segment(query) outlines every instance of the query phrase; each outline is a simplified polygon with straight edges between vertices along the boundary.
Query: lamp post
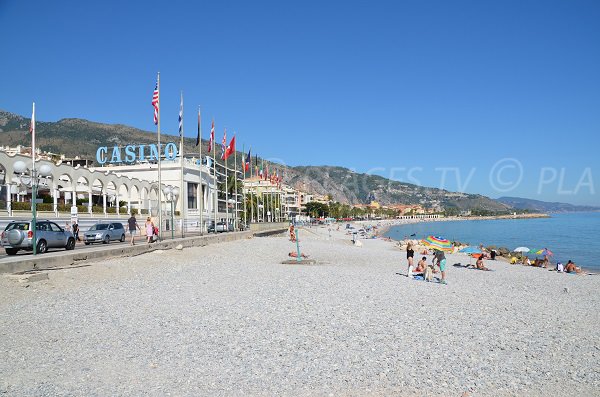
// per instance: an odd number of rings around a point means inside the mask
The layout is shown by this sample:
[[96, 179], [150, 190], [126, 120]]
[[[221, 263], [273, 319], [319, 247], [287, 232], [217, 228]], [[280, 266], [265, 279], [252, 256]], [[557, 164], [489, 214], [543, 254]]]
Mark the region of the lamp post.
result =
[[168, 186], [166, 187], [165, 187], [163, 191], [168, 202], [169, 201], [171, 205], [171, 231], [172, 239], [174, 239], [174, 203], [179, 195], [180, 192], [178, 187]]
[[32, 191], [31, 207], [32, 209], [32, 243], [33, 255], [37, 255], [37, 245], [36, 232], [37, 228], [36, 224], [37, 218], [37, 191], [39, 180], [43, 177], [47, 177], [51, 175], [52, 171], [51, 167], [46, 164], [42, 164], [37, 171], [34, 167], [28, 169], [24, 161], [18, 160], [13, 165], [13, 169], [18, 175], [19, 183], [27, 187], [31, 187]]

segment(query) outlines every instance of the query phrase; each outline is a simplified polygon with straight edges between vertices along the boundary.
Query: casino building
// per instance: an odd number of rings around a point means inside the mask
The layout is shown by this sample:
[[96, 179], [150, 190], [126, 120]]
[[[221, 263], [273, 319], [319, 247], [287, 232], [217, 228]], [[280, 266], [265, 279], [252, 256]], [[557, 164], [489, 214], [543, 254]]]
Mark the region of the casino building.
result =
[[[176, 146], [167, 144], [161, 156], [161, 187], [158, 186], [158, 155], [155, 145], [147, 145], [146, 150], [128, 145], [124, 148], [99, 148], [96, 163], [101, 166], [81, 166], [81, 159], [68, 160], [60, 155], [37, 151], [36, 158], [38, 197], [43, 203], [38, 204], [40, 211], [58, 214], [76, 207], [80, 216], [119, 215], [130, 214], [134, 208], [139, 214], [152, 216], [157, 221], [160, 193], [163, 210], [163, 230], [168, 225], [172, 208], [177, 223], [184, 222], [186, 230], [200, 230], [201, 219], [205, 230], [211, 221], [226, 221], [236, 225], [236, 198], [238, 219], [241, 211], [241, 193], [237, 196], [234, 191], [226, 197], [218, 188], [225, 180], [225, 168], [221, 165], [209, 166], [205, 157], [202, 165], [197, 157], [179, 157]], [[31, 148], [19, 147], [14, 148], [0, 147], [0, 168], [1, 198], [9, 215], [13, 214], [13, 203], [30, 201], [33, 181], [32, 175]], [[232, 181], [233, 169], [229, 169], [227, 174]]]

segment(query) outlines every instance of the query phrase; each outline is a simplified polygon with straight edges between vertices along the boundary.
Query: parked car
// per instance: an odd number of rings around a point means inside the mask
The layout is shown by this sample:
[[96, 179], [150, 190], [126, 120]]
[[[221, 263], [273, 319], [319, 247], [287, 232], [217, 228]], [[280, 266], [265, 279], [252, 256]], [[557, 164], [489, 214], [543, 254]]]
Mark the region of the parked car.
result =
[[125, 241], [125, 230], [121, 222], [114, 222], [112, 223], [97, 223], [93, 225], [89, 230], [84, 233], [84, 243], [87, 245], [98, 242], [99, 243], [108, 244], [111, 240], [113, 241], [117, 240], [123, 242]]
[[[38, 220], [36, 223], [36, 234], [37, 246], [36, 251], [41, 254], [47, 252], [48, 248], [64, 248], [68, 250], [73, 250], [75, 246], [75, 238], [71, 232], [65, 230], [55, 223], [47, 220]], [[32, 222], [28, 221], [11, 221], [6, 227], [1, 236], [2, 245], [8, 255], [14, 255], [20, 250], [33, 251], [33, 235]]]
[[234, 230], [233, 225], [234, 224], [228, 224], [225, 222], [218, 222], [216, 227], [216, 231], [219, 232], [223, 232], [232, 231]]
[[210, 233], [214, 233], [215, 231], [215, 225], [214, 221], [212, 221], [208, 224], [207, 228], [207, 232]]

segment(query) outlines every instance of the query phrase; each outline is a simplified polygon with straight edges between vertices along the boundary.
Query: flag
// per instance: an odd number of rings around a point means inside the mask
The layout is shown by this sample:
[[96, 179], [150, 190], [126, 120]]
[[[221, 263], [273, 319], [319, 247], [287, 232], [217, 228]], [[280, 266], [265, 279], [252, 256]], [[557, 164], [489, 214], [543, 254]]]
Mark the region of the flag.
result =
[[152, 101], [152, 105], [154, 108], [154, 125], [158, 124], [159, 103], [159, 96], [158, 79], [153, 93]]
[[33, 107], [31, 121], [29, 132], [33, 135], [35, 132], [35, 105], [33, 105]]
[[248, 172], [251, 168], [251, 151], [249, 148], [249, 150], [246, 157], [244, 167], [244, 172]]
[[30, 127], [31, 139], [31, 148], [32, 160], [34, 168], [35, 168], [35, 164], [36, 156], [35, 152], [36, 148], [35, 141], [35, 102], [33, 102], [32, 105], [32, 114]]
[[268, 180], [269, 175], [269, 171], [268, 162], [265, 168], [264, 174], [263, 176], [265, 181]]
[[214, 126], [214, 120], [212, 120], [211, 129], [208, 146], [208, 153], [210, 153], [214, 146], [214, 135], [215, 131]]
[[[201, 139], [201, 120], [200, 109], [198, 109], [198, 123], [197, 134], [196, 145], [197, 147], [200, 143]], [[210, 152], [210, 149], [209, 150]]]
[[225, 128], [224, 134], [221, 145], [221, 151], [222, 149], [221, 158], [223, 160], [225, 159], [226, 145], [226, 130]]
[[179, 118], [179, 136], [181, 139], [183, 132], [183, 97], [181, 93], [180, 105]]
[[230, 142], [230, 144], [226, 147], [223, 157], [224, 161], [225, 160], [235, 152], [235, 134], [234, 136]]

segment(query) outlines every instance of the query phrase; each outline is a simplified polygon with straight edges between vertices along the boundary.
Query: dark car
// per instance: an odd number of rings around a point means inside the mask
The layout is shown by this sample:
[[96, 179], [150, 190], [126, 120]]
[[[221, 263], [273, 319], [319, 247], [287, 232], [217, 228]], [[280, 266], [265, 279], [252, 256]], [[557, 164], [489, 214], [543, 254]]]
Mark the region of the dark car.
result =
[[125, 242], [125, 230], [121, 222], [114, 222], [112, 223], [97, 223], [93, 225], [89, 230], [84, 233], [84, 242], [87, 246], [92, 243], [99, 242], [107, 244], [111, 241], [117, 241]]
[[[73, 250], [75, 246], [75, 238], [71, 232], [65, 230], [55, 223], [47, 220], [41, 220], [36, 222], [36, 234], [37, 246], [36, 251], [41, 254], [47, 252], [48, 248], [64, 248], [68, 250]], [[1, 236], [2, 245], [8, 255], [14, 255], [20, 250], [33, 251], [33, 237], [32, 222], [26, 221], [11, 221], [6, 227]]]

